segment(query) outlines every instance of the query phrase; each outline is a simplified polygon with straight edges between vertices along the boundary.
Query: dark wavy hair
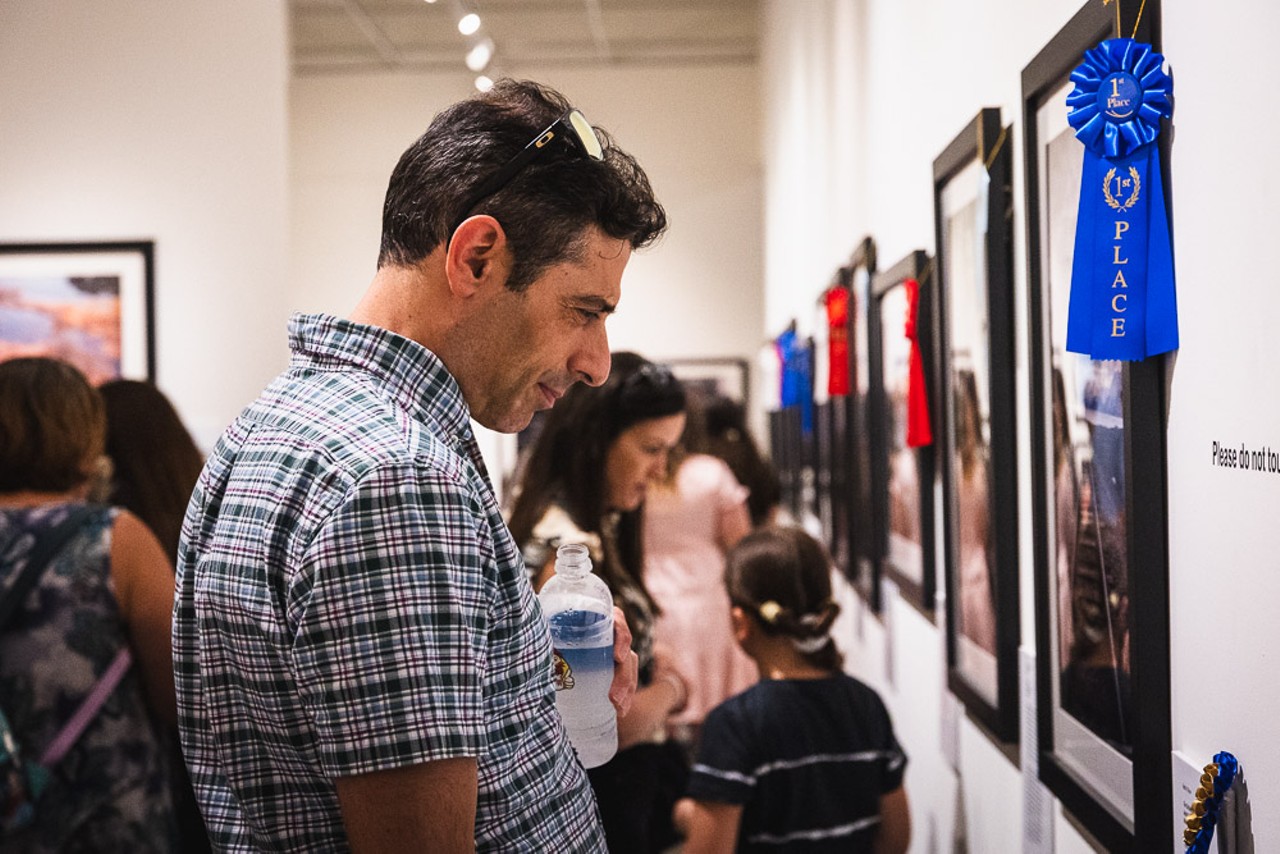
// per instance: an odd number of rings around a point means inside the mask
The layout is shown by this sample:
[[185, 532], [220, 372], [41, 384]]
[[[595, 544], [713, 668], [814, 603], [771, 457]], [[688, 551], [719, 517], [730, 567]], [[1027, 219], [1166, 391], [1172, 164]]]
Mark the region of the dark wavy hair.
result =
[[533, 82], [501, 79], [490, 90], [447, 108], [435, 117], [424, 134], [405, 151], [392, 173], [384, 203], [382, 236], [378, 267], [415, 265], [451, 237], [452, 227], [466, 216], [485, 212], [500, 221], [512, 250], [514, 264], [506, 287], [521, 292], [551, 264], [581, 260], [586, 229], [593, 225], [612, 238], [626, 240], [636, 250], [656, 240], [666, 228], [666, 213], [655, 197], [646, 174], [633, 157], [618, 147], [606, 131], [595, 129], [604, 150], [603, 160], [595, 161], [571, 146], [556, 146], [528, 163], [505, 187], [464, 210], [475, 189], [521, 151], [538, 134], [571, 109], [561, 93]]
[[774, 465], [763, 456], [747, 426], [745, 408], [742, 403], [722, 395], [713, 395], [700, 406], [699, 430], [690, 434], [695, 437], [689, 448], [690, 452], [705, 453], [722, 459], [729, 467], [739, 482], [750, 490], [747, 501], [753, 528], [760, 528], [769, 522], [782, 500], [780, 477]]
[[[623, 431], [642, 421], [683, 413], [687, 401], [683, 385], [665, 368], [630, 352], [613, 353], [610, 377], [599, 387], [576, 384], [549, 413], [545, 423], [527, 456], [508, 525], [516, 542], [522, 546], [530, 540], [533, 530], [551, 504], [560, 503], [580, 530], [600, 534], [611, 511], [607, 504], [606, 459], [611, 445]], [[607, 583], [611, 574], [624, 573], [648, 596], [643, 584], [642, 509], [620, 513], [616, 538], [617, 554], [605, 553], [605, 569], [596, 569]]]
[[812, 666], [829, 671], [840, 671], [844, 659], [828, 633], [840, 609], [833, 600], [830, 574], [832, 561], [824, 546], [799, 527], [765, 527], [748, 535], [731, 550], [726, 567], [725, 579], [731, 602], [742, 609], [770, 636], [783, 635], [799, 642], [825, 640], [815, 651], [801, 654]]
[[154, 532], [171, 560], [176, 561], [179, 535], [186, 508], [204, 464], [204, 457], [169, 400], [158, 388], [149, 382], [122, 379], [105, 382], [99, 389], [105, 403], [107, 419], [106, 453], [112, 459], [114, 471], [110, 501], [134, 513]]
[[15, 358], [0, 363], [0, 493], [25, 491], [64, 492], [87, 483], [93, 475], [92, 465], [103, 453], [105, 429], [104, 406], [100, 395], [77, 368], [65, 362], [49, 358]]

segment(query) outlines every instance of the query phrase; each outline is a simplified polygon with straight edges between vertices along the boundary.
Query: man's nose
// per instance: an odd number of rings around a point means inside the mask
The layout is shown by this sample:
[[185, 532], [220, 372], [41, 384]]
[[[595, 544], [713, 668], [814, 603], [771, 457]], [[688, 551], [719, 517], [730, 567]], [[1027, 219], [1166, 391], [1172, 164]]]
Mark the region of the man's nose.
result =
[[599, 328], [589, 333], [585, 342], [575, 352], [569, 365], [576, 378], [590, 386], [600, 386], [607, 380], [611, 367], [611, 359], [607, 331], [602, 323]]

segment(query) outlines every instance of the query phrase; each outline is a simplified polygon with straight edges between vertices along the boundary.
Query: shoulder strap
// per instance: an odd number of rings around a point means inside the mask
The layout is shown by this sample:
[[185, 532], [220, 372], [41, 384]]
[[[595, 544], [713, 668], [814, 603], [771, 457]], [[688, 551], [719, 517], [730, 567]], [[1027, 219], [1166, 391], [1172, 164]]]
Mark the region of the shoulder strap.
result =
[[[75, 508], [57, 525], [40, 535], [23, 569], [0, 603], [0, 629], [6, 624], [27, 597], [47, 567], [76, 532], [99, 507], [94, 505], [84, 505]], [[127, 672], [133, 661], [130, 652], [126, 646], [118, 652], [115, 658], [41, 756], [40, 764], [48, 769], [56, 764], [74, 744], [96, 715]]]
[[127, 646], [121, 648], [111, 663], [81, 703], [72, 717], [62, 728], [46, 748], [39, 763], [46, 768], [51, 768], [57, 764], [76, 742], [98, 713], [128, 671], [132, 663], [131, 654]]
[[0, 604], [0, 630], [6, 625], [30, 593], [47, 566], [91, 514], [98, 508], [92, 505], [84, 505], [73, 509], [63, 521], [39, 537], [22, 571], [10, 586]]

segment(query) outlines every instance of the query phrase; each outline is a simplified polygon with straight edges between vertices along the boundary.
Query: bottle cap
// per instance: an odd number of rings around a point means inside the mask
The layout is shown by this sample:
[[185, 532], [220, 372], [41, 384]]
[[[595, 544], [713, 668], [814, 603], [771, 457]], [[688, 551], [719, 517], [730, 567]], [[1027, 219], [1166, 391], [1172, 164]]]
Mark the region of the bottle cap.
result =
[[584, 543], [564, 543], [557, 548], [556, 571], [565, 573], [572, 576], [578, 576], [591, 571], [592, 564], [588, 548]]

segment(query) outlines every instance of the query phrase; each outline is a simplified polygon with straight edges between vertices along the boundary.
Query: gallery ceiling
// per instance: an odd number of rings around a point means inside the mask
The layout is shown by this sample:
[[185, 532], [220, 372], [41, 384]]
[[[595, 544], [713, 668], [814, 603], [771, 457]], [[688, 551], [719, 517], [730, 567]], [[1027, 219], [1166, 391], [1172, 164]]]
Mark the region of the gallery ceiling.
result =
[[[491, 38], [494, 51], [492, 65], [483, 70], [495, 78], [507, 67], [525, 68], [544, 64], [590, 66], [654, 66], [697, 63], [755, 62], [759, 47], [759, 0], [433, 0], [289, 0], [293, 70], [304, 75], [369, 70], [433, 71], [466, 70], [464, 59], [476, 42]], [[480, 15], [480, 29], [469, 37], [459, 32], [458, 22], [467, 12]]]

